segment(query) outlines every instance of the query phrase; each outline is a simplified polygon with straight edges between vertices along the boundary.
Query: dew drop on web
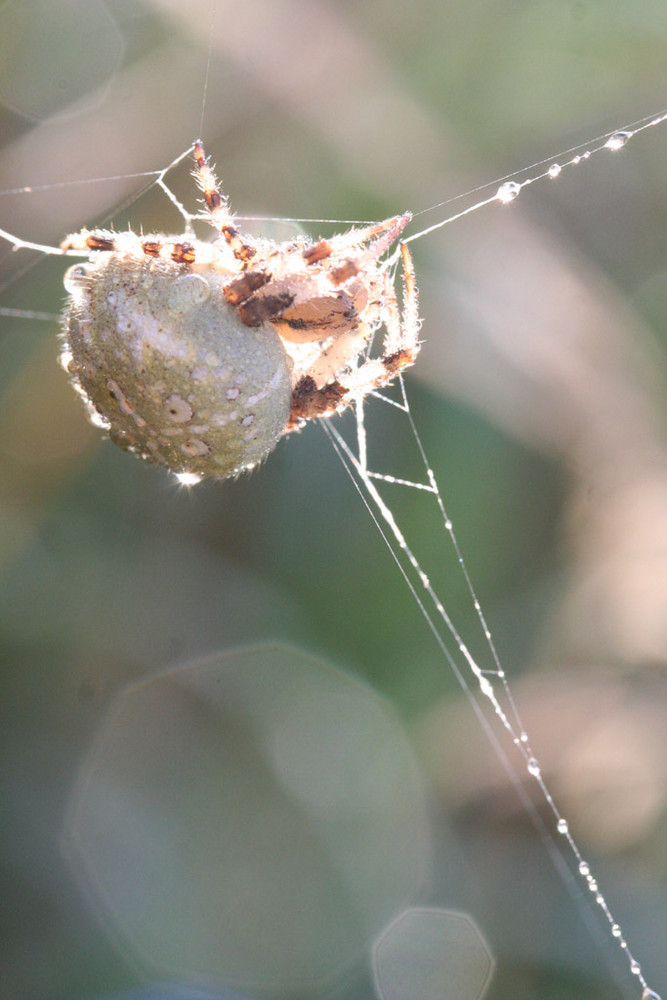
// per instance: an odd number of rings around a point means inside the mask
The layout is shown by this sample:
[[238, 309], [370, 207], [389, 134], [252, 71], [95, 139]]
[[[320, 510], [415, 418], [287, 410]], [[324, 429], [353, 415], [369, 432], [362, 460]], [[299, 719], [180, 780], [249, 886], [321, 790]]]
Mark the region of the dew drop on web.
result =
[[507, 181], [500, 186], [496, 196], [499, 201], [504, 204], [509, 203], [517, 198], [521, 190], [521, 185], [515, 181]]
[[609, 138], [605, 144], [605, 148], [615, 151], [624, 147], [632, 136], [632, 133], [627, 131], [617, 131]]
[[526, 766], [528, 771], [531, 776], [538, 778], [541, 774], [541, 769], [539, 763], [535, 757], [528, 759]]

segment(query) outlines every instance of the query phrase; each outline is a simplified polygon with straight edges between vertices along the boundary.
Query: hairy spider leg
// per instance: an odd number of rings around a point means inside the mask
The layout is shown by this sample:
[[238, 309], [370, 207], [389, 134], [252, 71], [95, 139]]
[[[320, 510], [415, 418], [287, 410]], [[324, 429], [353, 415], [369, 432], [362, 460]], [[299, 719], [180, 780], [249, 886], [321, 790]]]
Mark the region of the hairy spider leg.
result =
[[401, 242], [400, 247], [403, 268], [403, 312], [399, 307], [393, 282], [386, 271], [383, 276], [383, 299], [377, 310], [377, 318], [385, 327], [382, 357], [375, 359], [369, 359], [347, 374], [339, 376], [348, 393], [355, 395], [384, 387], [407, 367], [413, 364], [420, 349], [419, 334], [418, 296], [413, 261], [407, 246]]
[[400, 250], [403, 268], [403, 320], [401, 326], [401, 342], [400, 347], [404, 346], [406, 342], [414, 345], [418, 344], [418, 335], [421, 324], [419, 316], [419, 305], [414, 262], [406, 243], [400, 243]]
[[384, 220], [376, 222], [362, 228], [354, 228], [345, 233], [336, 234], [330, 241], [333, 245], [340, 243], [344, 245], [350, 243], [354, 245], [366, 243], [385, 234], [391, 234], [381, 250], [377, 252], [376, 256], [381, 254], [395, 240], [412, 218], [412, 214], [407, 212], [399, 216], [394, 216]]
[[232, 251], [236, 259], [243, 262], [251, 260], [256, 254], [256, 250], [253, 246], [242, 239], [233, 223], [233, 217], [229, 209], [226, 197], [220, 191], [216, 177], [207, 159], [201, 140], [197, 140], [194, 144], [193, 148], [196, 165], [194, 175], [202, 191], [205, 203], [210, 215], [214, 228], [218, 229]]
[[86, 257], [95, 252], [128, 252], [137, 255], [142, 252], [148, 256], [170, 259], [178, 263], [192, 263], [196, 260], [208, 262], [216, 259], [217, 255], [212, 247], [207, 251], [207, 244], [199, 244], [199, 249], [196, 253], [193, 244], [186, 241], [163, 242], [155, 238], [141, 238], [130, 232], [123, 233], [101, 230], [92, 231], [84, 230], [70, 235], [57, 247], [21, 240], [0, 228], [0, 237], [10, 243], [15, 250], [26, 249], [34, 250], [44, 254], [63, 256]]
[[366, 392], [371, 388], [378, 389], [386, 385], [401, 371], [414, 363], [421, 345], [418, 338], [420, 326], [418, 310], [418, 298], [413, 261], [407, 246], [401, 242], [400, 247], [403, 268], [403, 309], [401, 313], [393, 283], [388, 273], [384, 273], [383, 301], [378, 311], [378, 317], [385, 327], [385, 336], [383, 344], [383, 353], [380, 358], [367, 361], [341, 379], [351, 393]]
[[337, 252], [344, 252], [348, 247], [355, 248], [377, 237], [387, 234], [387, 238], [367, 250], [371, 256], [365, 256], [365, 260], [378, 258], [394, 241], [400, 234], [412, 217], [410, 212], [361, 228], [354, 228], [345, 233], [335, 235], [327, 239], [321, 239], [305, 248], [302, 252], [302, 256], [308, 265], [316, 264]]
[[[225, 296], [231, 305], [238, 306], [241, 320], [252, 328], [266, 321], [273, 323], [282, 338], [292, 342], [303, 343], [320, 340], [331, 334], [340, 335], [350, 324], [352, 311], [358, 308], [353, 295], [348, 296], [343, 286], [358, 275], [377, 272], [376, 261], [395, 241], [411, 218], [410, 212], [366, 227], [311, 244], [301, 249], [298, 261], [293, 255], [299, 244], [289, 243], [279, 245], [271, 258], [257, 258], [255, 270], [250, 264], [226, 287]], [[312, 273], [312, 281], [306, 277], [298, 266], [300, 259]], [[298, 293], [287, 285], [292, 276], [299, 279]], [[336, 290], [332, 295], [322, 286], [322, 280], [329, 282]]]
[[343, 252], [348, 246], [353, 247], [372, 241], [358, 257], [356, 263], [356, 271], [350, 271], [353, 261], [345, 261], [342, 268], [331, 269], [334, 276], [339, 270], [344, 272], [342, 280], [363, 269], [369, 263], [379, 259], [398, 238], [406, 226], [411, 220], [412, 214], [408, 212], [400, 216], [395, 216], [362, 229], [353, 229], [346, 233], [332, 238], [331, 245], [339, 252]]
[[167, 259], [180, 264], [188, 264], [215, 261], [216, 255], [212, 248], [208, 253], [205, 244], [197, 244], [198, 249], [190, 241], [163, 241], [154, 236], [150, 237], [140, 237], [130, 232], [120, 233], [98, 230], [90, 232], [85, 230], [69, 236], [61, 244], [61, 252], [65, 254], [79, 253], [88, 254], [96, 252], [127, 253], [138, 256], [142, 253], [148, 257]]
[[415, 362], [420, 346], [418, 338], [420, 323], [418, 312], [418, 295], [412, 258], [406, 244], [399, 244], [403, 267], [403, 314], [400, 312], [394, 288], [388, 274], [384, 275], [383, 300], [377, 307], [377, 320], [384, 324], [386, 332], [382, 357], [367, 360], [354, 369], [319, 388], [311, 375], [304, 375], [296, 385], [292, 397], [292, 407], [287, 427], [287, 432], [300, 428], [306, 420], [329, 416], [349, 405], [355, 398], [385, 387], [400, 373]]

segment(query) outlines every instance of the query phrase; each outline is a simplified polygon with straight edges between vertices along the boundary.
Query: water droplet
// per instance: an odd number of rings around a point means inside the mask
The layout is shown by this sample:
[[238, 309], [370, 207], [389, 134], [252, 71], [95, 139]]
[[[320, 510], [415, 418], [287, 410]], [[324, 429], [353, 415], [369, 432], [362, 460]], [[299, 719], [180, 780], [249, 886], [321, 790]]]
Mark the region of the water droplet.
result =
[[204, 478], [194, 473], [183, 472], [181, 473], [176, 473], [175, 477], [182, 486], [192, 486], [198, 484]]
[[579, 864], [578, 868], [579, 872], [582, 876], [588, 876], [590, 873], [590, 867], [588, 863], [582, 860]]
[[558, 820], [557, 829], [560, 834], [567, 834], [569, 831], [568, 821], [562, 818]]
[[605, 144], [605, 148], [615, 151], [624, 147], [632, 136], [632, 132], [622, 131], [618, 131], [609, 137]]
[[559, 176], [562, 169], [560, 165], [556, 163], [549, 166], [547, 173], [549, 177], [553, 179]]
[[89, 284], [88, 269], [84, 264], [76, 264], [69, 268], [65, 273], [63, 277], [63, 283], [66, 290], [69, 294], [74, 294], [78, 292]]
[[539, 763], [537, 759], [531, 756], [527, 762], [526, 766], [529, 773], [534, 777], [539, 777], [541, 773], [541, 769]]
[[111, 426], [110, 422], [103, 416], [91, 407], [88, 411], [88, 417], [92, 425], [102, 430], [109, 430]]
[[73, 359], [73, 356], [71, 352], [65, 349], [60, 355], [58, 359], [60, 365], [65, 372], [69, 373], [69, 367], [70, 363]]
[[614, 937], [619, 938], [621, 935], [621, 929], [619, 925], [615, 923], [614, 923], [611, 928], [611, 932]]
[[517, 198], [521, 190], [521, 185], [514, 181], [507, 181], [500, 186], [496, 196], [499, 201], [504, 204], [511, 202]]
[[588, 878], [588, 887], [591, 892], [598, 892], [598, 884], [596, 880], [592, 878]]
[[528, 736], [527, 732], [523, 731], [522, 731], [519, 738], [521, 742], [525, 744], [528, 743]]
[[447, 531], [451, 531], [452, 529], [452, 522], [450, 519], [446, 519], [445, 522], [445, 527]]
[[632, 974], [636, 976], [640, 974], [641, 970], [640, 963], [633, 959], [630, 964], [630, 969]]
[[480, 680], [480, 689], [483, 694], [488, 698], [492, 698], [493, 694], [493, 688], [487, 678], [483, 677]]

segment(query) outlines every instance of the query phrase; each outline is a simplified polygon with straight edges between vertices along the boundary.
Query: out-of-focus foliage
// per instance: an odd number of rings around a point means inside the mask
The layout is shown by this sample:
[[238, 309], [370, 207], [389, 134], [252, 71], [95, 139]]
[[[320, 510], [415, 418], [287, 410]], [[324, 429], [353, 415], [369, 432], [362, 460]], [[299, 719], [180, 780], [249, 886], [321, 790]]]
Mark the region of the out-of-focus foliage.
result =
[[[379, 689], [404, 718], [434, 797], [435, 868], [416, 903], [469, 912], [498, 962], [492, 997], [635, 996], [625, 966], [602, 935], [603, 961], [585, 926], [591, 911], [566, 893], [461, 694], [380, 538], [319, 427], [285, 439], [265, 465], [246, 479], [188, 490], [99, 440], [57, 366], [57, 324], [0, 316], [0, 629], [3, 788], [0, 838], [5, 876], [0, 991], [6, 996], [94, 998], [137, 987], [146, 971], [133, 969], [91, 914], [59, 850], [63, 818], [81, 762], [112, 701], [125, 686], [194, 656], [278, 638], [320, 655]], [[650, 979], [665, 978], [665, 772], [659, 738], [665, 727], [667, 474], [663, 434], [665, 323], [665, 127], [638, 135], [620, 154], [602, 153], [556, 180], [529, 187], [512, 206], [488, 208], [413, 244], [421, 296], [424, 348], [407, 384], [413, 411], [506, 667], [551, 781]], [[135, 175], [163, 168], [201, 133], [239, 215], [365, 219], [424, 209], [660, 109], [664, 78], [665, 19], [662, 2], [530, 3], [352, 0], [218, 0], [213, 28], [210, 0], [9, 1], [0, 5], [0, 225], [25, 239], [56, 244], [64, 234], [106, 219], [149, 232], [178, 228], [180, 218], [155, 186], [129, 204], [149, 179]], [[461, 579], [439, 555], [442, 533], [417, 493], [391, 494], [401, 523], [459, 627], [470, 635], [474, 615]], [[0, 246], [0, 306], [57, 313], [62, 296], [63, 261], [13, 253]], [[372, 465], [398, 475], [415, 475], [399, 429], [382, 409], [368, 411]], [[346, 997], [374, 997], [368, 953], [336, 987]], [[185, 168], [169, 180], [178, 197], [194, 206], [194, 186]], [[458, 210], [456, 201], [416, 218], [420, 229]], [[253, 224], [254, 230], [287, 239], [294, 226]]]

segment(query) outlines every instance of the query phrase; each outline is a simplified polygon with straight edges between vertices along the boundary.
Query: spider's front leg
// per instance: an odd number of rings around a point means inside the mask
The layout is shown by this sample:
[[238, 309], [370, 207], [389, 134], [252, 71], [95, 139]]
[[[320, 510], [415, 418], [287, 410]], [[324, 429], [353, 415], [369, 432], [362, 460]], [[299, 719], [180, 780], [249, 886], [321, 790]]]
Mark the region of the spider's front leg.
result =
[[242, 262], [247, 262], [255, 256], [256, 251], [253, 246], [242, 239], [233, 223], [233, 217], [229, 209], [226, 197], [219, 189], [215, 175], [207, 160], [201, 139], [194, 143], [193, 151], [197, 168], [194, 174], [202, 191], [205, 203], [210, 215], [213, 226], [218, 229], [232, 251], [236, 259]]

